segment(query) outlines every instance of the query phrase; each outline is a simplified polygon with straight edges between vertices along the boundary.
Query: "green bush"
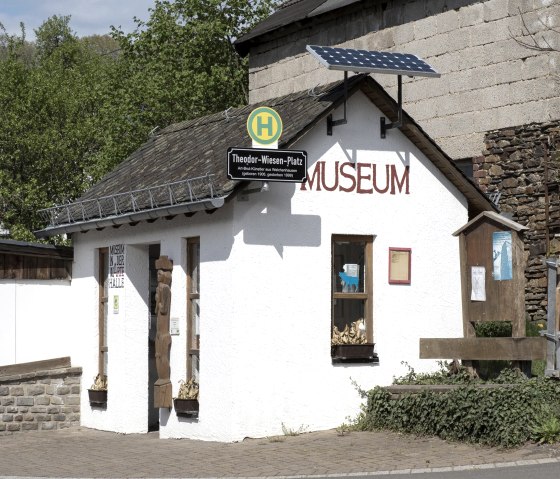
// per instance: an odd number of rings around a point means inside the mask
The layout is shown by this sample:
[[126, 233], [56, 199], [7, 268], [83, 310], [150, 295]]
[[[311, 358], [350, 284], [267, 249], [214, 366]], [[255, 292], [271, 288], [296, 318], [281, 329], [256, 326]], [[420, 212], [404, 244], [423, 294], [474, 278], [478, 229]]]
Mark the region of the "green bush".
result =
[[[418, 394], [405, 394], [393, 401], [389, 392], [380, 386], [364, 394], [367, 400], [362, 413], [356, 422], [355, 427], [360, 430], [371, 430], [386, 429], [420, 435], [433, 435], [444, 439], [462, 441], [493, 446], [512, 447], [532, 439], [540, 441], [542, 436], [555, 437], [555, 424], [551, 424], [542, 413], [542, 404], [558, 404], [560, 396], [560, 382], [549, 378], [524, 379], [514, 371], [509, 371], [497, 378], [503, 386], [492, 388], [481, 387], [482, 380], [463, 380], [458, 388], [444, 393], [437, 393], [427, 389]], [[452, 383], [448, 374], [444, 371], [436, 374], [443, 383]], [[408, 376], [417, 385], [418, 376], [411, 370]], [[405, 384], [405, 380], [401, 378], [395, 382]], [[544, 431], [539, 433], [539, 424]]]

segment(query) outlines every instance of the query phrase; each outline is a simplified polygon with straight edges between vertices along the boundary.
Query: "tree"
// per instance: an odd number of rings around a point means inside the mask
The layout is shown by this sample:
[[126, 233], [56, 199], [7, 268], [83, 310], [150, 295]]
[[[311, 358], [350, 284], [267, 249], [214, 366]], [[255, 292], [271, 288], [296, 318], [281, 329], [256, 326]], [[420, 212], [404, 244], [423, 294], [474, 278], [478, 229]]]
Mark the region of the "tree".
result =
[[52, 16], [36, 30], [37, 42], [31, 45], [26, 41], [23, 25], [21, 36], [9, 36], [0, 27], [0, 107], [3, 117], [0, 127], [0, 219], [14, 239], [33, 240], [32, 231], [45, 226], [37, 216], [38, 209], [75, 200], [90, 186], [146, 141], [150, 132], [156, 128], [247, 103], [247, 61], [238, 57], [232, 42], [269, 13], [276, 0], [234, 0], [225, 2], [216, 0], [156, 0], [147, 22], [135, 19], [136, 29], [130, 35], [113, 28], [111, 38], [97, 36], [79, 39], [71, 29], [69, 16]]

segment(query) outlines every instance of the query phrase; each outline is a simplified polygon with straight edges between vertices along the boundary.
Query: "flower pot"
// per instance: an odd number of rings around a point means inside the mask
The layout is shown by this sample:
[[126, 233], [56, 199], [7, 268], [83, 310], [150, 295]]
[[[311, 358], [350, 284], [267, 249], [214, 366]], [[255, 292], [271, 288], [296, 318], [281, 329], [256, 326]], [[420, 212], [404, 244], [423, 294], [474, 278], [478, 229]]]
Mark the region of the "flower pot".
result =
[[100, 390], [88, 389], [88, 393], [90, 405], [95, 406], [105, 406], [107, 402], [107, 390]]
[[198, 399], [186, 399], [174, 398], [174, 408], [177, 415], [185, 416], [190, 417], [198, 417], [199, 407]]
[[379, 362], [378, 356], [374, 351], [374, 343], [369, 343], [365, 344], [347, 344], [331, 345], [331, 356], [333, 361], [338, 362]]

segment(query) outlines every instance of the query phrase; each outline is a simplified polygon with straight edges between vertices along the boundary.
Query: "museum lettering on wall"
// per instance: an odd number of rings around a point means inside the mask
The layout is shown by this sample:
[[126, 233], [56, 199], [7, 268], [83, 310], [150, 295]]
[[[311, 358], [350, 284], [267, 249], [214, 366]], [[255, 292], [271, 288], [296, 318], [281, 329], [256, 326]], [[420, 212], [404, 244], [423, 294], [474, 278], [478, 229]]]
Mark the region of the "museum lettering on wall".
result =
[[301, 190], [329, 191], [355, 192], [359, 194], [389, 193], [393, 195], [398, 193], [403, 194], [410, 194], [409, 187], [409, 166], [398, 166], [394, 164], [379, 165], [372, 163], [357, 163], [336, 161], [332, 164], [325, 161], [317, 161], [312, 172], [307, 174], [307, 181], [301, 185]]

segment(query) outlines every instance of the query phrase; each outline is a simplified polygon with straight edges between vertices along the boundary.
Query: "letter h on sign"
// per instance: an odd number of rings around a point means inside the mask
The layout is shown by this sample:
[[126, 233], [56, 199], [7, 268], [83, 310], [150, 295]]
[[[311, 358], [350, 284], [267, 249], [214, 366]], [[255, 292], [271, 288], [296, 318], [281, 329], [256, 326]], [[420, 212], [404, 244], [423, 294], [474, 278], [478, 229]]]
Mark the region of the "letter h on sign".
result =
[[263, 118], [264, 114], [261, 114], [256, 117], [257, 123], [257, 132], [258, 136], [262, 136], [263, 135], [263, 131], [265, 128], [268, 132], [268, 136], [274, 136], [274, 130], [273, 117], [268, 115], [266, 123]]

